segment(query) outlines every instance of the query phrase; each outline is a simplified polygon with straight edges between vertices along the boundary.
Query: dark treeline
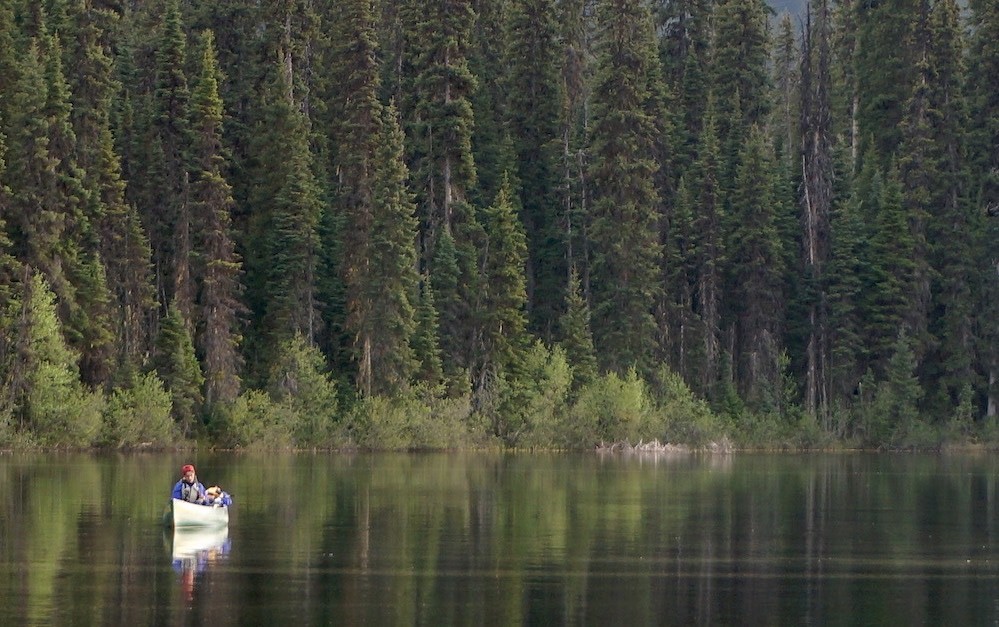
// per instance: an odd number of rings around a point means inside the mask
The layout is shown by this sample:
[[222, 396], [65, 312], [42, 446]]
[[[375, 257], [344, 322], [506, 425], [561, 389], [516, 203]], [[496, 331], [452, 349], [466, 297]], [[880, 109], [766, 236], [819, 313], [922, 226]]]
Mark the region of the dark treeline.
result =
[[0, 445], [155, 447], [195, 438], [224, 446], [376, 447], [591, 446], [600, 441], [651, 439], [698, 444], [725, 438], [750, 446], [848, 445], [902, 447], [996, 440], [999, 276], [999, 4], [978, 0], [962, 11], [955, 0], [813, 0], [803, 16], [776, 15], [758, 0], [0, 0]]

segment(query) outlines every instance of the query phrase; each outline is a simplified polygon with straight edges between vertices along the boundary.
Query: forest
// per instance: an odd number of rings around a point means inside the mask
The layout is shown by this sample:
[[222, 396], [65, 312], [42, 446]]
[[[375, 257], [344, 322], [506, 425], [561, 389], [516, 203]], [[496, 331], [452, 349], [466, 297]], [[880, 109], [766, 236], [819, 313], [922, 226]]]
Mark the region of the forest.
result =
[[999, 2], [984, 0], [811, 0], [802, 15], [779, 14], [759, 0], [0, 0], [0, 448], [134, 448], [198, 445], [230, 448], [381, 449], [583, 449], [614, 442], [792, 449], [841, 447], [897, 449], [999, 444], [999, 245]]

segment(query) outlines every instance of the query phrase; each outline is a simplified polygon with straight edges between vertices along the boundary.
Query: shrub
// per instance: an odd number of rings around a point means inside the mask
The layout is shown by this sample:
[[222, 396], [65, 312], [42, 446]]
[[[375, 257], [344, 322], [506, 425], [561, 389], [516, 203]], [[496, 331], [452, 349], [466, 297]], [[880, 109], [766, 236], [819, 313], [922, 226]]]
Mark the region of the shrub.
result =
[[726, 434], [721, 421], [713, 412], [705, 401], [696, 397], [683, 380], [680, 375], [665, 367], [658, 371], [656, 375], [658, 411], [662, 417], [662, 431], [652, 436], [664, 441], [698, 447], [719, 439]]
[[460, 399], [421, 399], [416, 393], [396, 398], [372, 397], [364, 399], [353, 408], [348, 423], [356, 445], [373, 450], [446, 449], [457, 448], [470, 443], [468, 424], [470, 405], [467, 397]]
[[74, 371], [62, 365], [45, 362], [39, 365], [34, 375], [28, 398], [28, 416], [36, 442], [45, 445], [65, 445], [73, 447], [91, 446], [97, 437], [101, 424], [101, 414], [104, 402], [100, 394], [87, 391], [79, 381]]
[[639, 438], [651, 427], [655, 429], [654, 424], [650, 424], [650, 405], [645, 385], [632, 368], [623, 379], [615, 373], [607, 373], [581, 388], [577, 400], [570, 409], [570, 423], [565, 430], [567, 447], [573, 448], [593, 446], [600, 442], [609, 442]]
[[323, 356], [317, 348], [306, 344], [302, 337], [297, 336], [283, 345], [276, 363], [272, 366], [268, 383], [268, 390], [273, 401], [283, 407], [279, 413], [289, 418], [288, 427], [295, 445], [302, 446], [328, 447], [333, 445], [339, 408], [336, 385], [327, 373]]
[[258, 390], [248, 390], [242, 394], [230, 405], [217, 405], [218, 414], [212, 424], [217, 442], [223, 446], [236, 448], [267, 449], [289, 448], [292, 444], [291, 429], [293, 418], [287, 414], [287, 408], [273, 402], [266, 393]]
[[115, 448], [135, 446], [142, 444], [163, 445], [170, 443], [174, 436], [174, 424], [171, 417], [171, 399], [160, 380], [153, 372], [143, 376], [134, 378], [131, 385], [113, 392], [104, 410], [101, 434], [99, 440], [100, 444]]
[[522, 376], [518, 377], [515, 389], [511, 391], [509, 403], [505, 403], [506, 411], [512, 426], [506, 439], [510, 445], [529, 448], [545, 448], [557, 446], [559, 432], [565, 429], [564, 419], [568, 414], [567, 400], [573, 380], [572, 370], [567, 362], [565, 352], [560, 346], [550, 350], [540, 342], [536, 343], [526, 354]]

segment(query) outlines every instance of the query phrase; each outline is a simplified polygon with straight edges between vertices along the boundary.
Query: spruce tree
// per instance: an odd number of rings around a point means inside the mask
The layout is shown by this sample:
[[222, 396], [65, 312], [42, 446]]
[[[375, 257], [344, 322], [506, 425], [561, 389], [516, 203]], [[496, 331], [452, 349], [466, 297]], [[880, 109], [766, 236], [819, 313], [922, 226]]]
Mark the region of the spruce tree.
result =
[[253, 294], [251, 300], [259, 319], [257, 364], [265, 367], [275, 356], [281, 345], [297, 335], [310, 345], [314, 345], [320, 327], [317, 313], [316, 270], [321, 250], [318, 232], [323, 210], [319, 187], [314, 170], [314, 158], [309, 141], [309, 121], [296, 105], [283, 65], [278, 64], [267, 97], [267, 112], [260, 126], [256, 150], [260, 164], [261, 178], [256, 205], [262, 209], [251, 225], [252, 231], [247, 262]]
[[589, 177], [594, 190], [588, 234], [592, 257], [590, 270], [594, 342], [602, 368], [622, 374], [633, 366], [644, 372], [651, 368], [657, 331], [653, 310], [660, 297], [660, 198], [653, 180], [660, 166], [655, 159], [657, 141], [662, 131], [646, 106], [655, 97], [653, 78], [659, 71], [648, 6], [636, 0], [608, 0], [598, 5], [600, 32], [598, 66], [593, 96], [590, 150], [592, 161]]
[[236, 252], [231, 229], [231, 213], [234, 207], [232, 192], [224, 174], [226, 164], [222, 139], [223, 105], [219, 92], [220, 79], [212, 32], [207, 30], [201, 37], [201, 63], [200, 72], [192, 94], [190, 118], [193, 132], [192, 163], [194, 167], [191, 194], [197, 261], [195, 276], [199, 285], [197, 302], [196, 343], [203, 365], [205, 380], [205, 400], [209, 405], [234, 401], [240, 390], [240, 374], [243, 362], [239, 352], [241, 318], [245, 310], [241, 297], [241, 260]]
[[414, 356], [418, 364], [414, 377], [415, 381], [431, 386], [436, 386], [443, 381], [443, 367], [440, 352], [438, 329], [438, 317], [435, 305], [432, 286], [427, 277], [420, 277], [419, 296], [416, 309], [416, 327], [410, 343]]
[[22, 308], [17, 314], [18, 322], [14, 332], [16, 350], [12, 386], [8, 389], [12, 395], [14, 414], [22, 430], [40, 444], [54, 445], [88, 446], [92, 443], [100, 425], [100, 399], [98, 395], [87, 392], [81, 384], [78, 366], [79, 355], [67, 343], [62, 333], [62, 325], [56, 313], [56, 296], [48, 287], [40, 272], [36, 272], [23, 282], [20, 296], [12, 302], [19, 302]]
[[882, 170], [887, 168], [901, 141], [900, 124], [914, 81], [914, 47], [913, 31], [921, 0], [891, 0], [885, 3], [857, 2], [853, 4], [856, 22], [856, 39], [854, 51], [854, 69], [856, 78], [858, 153], [861, 157], [874, 157]]
[[762, 131], [754, 126], [739, 158], [739, 167], [731, 200], [731, 210], [727, 232], [727, 290], [733, 318], [729, 323], [734, 334], [734, 361], [736, 380], [740, 391], [749, 403], [759, 403], [766, 391], [777, 385], [780, 374], [779, 357], [783, 348], [782, 344], [784, 296], [783, 291], [783, 254], [775, 212], [773, 171], [774, 160]]
[[58, 295], [59, 313], [70, 345], [83, 354], [81, 374], [86, 382], [95, 386], [106, 382], [109, 374], [111, 337], [108, 305], [109, 297], [96, 249], [96, 236], [86, 210], [91, 199], [83, 183], [86, 175], [76, 161], [76, 139], [70, 121], [71, 105], [61, 63], [61, 48], [57, 38], [44, 37], [32, 41], [22, 62], [19, 84], [11, 99], [15, 106], [11, 126], [8, 178], [12, 190], [10, 227], [16, 256], [43, 273], [50, 287]]
[[934, 150], [939, 155], [937, 163], [938, 179], [934, 203], [926, 231], [932, 275], [929, 333], [935, 340], [923, 369], [923, 383], [926, 388], [940, 390], [940, 394], [930, 398], [944, 405], [932, 410], [949, 416], [959, 404], [966, 385], [982, 390], [982, 382], [975, 363], [975, 294], [980, 292], [976, 266], [981, 254], [981, 227], [978, 212], [974, 210], [968, 190], [972, 179], [968, 175], [970, 117], [966, 92], [965, 45], [957, 3], [952, 0], [941, 0], [933, 4], [928, 20], [927, 69], [930, 74], [928, 94]]
[[995, 242], [999, 240], [999, 90], [995, 89], [993, 76], [999, 74], [999, 8], [992, 2], [973, 3], [972, 22], [974, 26], [968, 74], [972, 116], [971, 160], [974, 172], [978, 173], [978, 181], [971, 187], [977, 211], [988, 218], [982, 234], [981, 252], [976, 257], [982, 289], [977, 305], [980, 312], [980, 348], [983, 373], [987, 380], [987, 401], [986, 414], [993, 423], [999, 412], [999, 281], [996, 270], [999, 265], [999, 256]]
[[864, 218], [872, 223], [870, 264], [871, 268], [871, 282], [864, 287], [865, 342], [870, 351], [871, 365], [877, 374], [882, 373], [892, 353], [894, 344], [900, 329], [907, 331], [906, 322], [914, 310], [912, 299], [918, 295], [915, 285], [916, 270], [915, 243], [903, 203], [903, 192], [897, 170], [891, 170], [887, 176], [875, 174], [868, 192]]
[[574, 268], [570, 271], [569, 287], [566, 291], [567, 297], [563, 315], [560, 321], [561, 335], [560, 344], [565, 352], [567, 361], [573, 369], [573, 388], [577, 390], [595, 380], [598, 374], [597, 362], [590, 323], [590, 311], [582, 291], [579, 278]]
[[657, 24], [660, 35], [659, 46], [666, 87], [676, 98], [676, 166], [682, 173], [691, 165], [696, 157], [696, 146], [702, 132], [709, 90], [709, 66], [711, 39], [710, 19], [712, 9], [710, 0], [672, 0], [657, 6]]
[[363, 395], [391, 394], [407, 388], [415, 366], [409, 340], [414, 330], [414, 304], [417, 294], [415, 239], [417, 235], [413, 201], [406, 187], [408, 173], [402, 156], [403, 142], [393, 108], [385, 109], [377, 98], [380, 91], [373, 9], [370, 0], [360, 0], [341, 4], [337, 22], [342, 30], [334, 38], [337, 62], [335, 83], [341, 86], [332, 107], [336, 111], [334, 161], [337, 178], [334, 207], [343, 220], [341, 267], [346, 300], [346, 331], [349, 337], [356, 385]]
[[192, 252], [191, 229], [191, 213], [189, 203], [190, 94], [186, 72], [187, 46], [178, 0], [167, 0], [161, 25], [156, 35], [155, 67], [148, 114], [148, 134], [138, 140], [144, 142], [146, 170], [141, 178], [144, 183], [145, 193], [140, 201], [149, 233], [160, 303], [171, 302], [179, 309], [186, 323], [193, 323], [195, 294], [190, 265]]
[[526, 306], [527, 302], [525, 273], [527, 253], [526, 235], [518, 216], [509, 181], [505, 179], [494, 202], [483, 213], [483, 225], [488, 235], [488, 243], [483, 255], [483, 283], [481, 335], [483, 348], [478, 369], [481, 377], [487, 372], [508, 372], [519, 367], [529, 343], [527, 334]]
[[827, 292], [829, 341], [829, 401], [831, 407], [842, 407], [850, 402], [867, 367], [868, 348], [865, 324], [865, 292], [873, 283], [871, 276], [873, 270], [870, 246], [872, 228], [864, 211], [866, 207], [858, 191], [851, 198], [833, 206], [830, 215], [830, 256], [824, 285]]
[[187, 437], [194, 435], [203, 402], [202, 387], [205, 380], [196, 356], [193, 341], [188, 330], [191, 324], [183, 320], [179, 309], [171, 305], [166, 316], [160, 321], [159, 334], [155, 343], [156, 351], [153, 361], [154, 367], [170, 396], [172, 405], [171, 415], [182, 436]]
[[727, 127], [734, 128], [763, 123], [770, 110], [771, 103], [768, 64], [769, 59], [768, 8], [763, 0], [720, 0], [714, 7], [714, 33], [711, 81], [717, 98], [722, 144], [728, 140]]
[[74, 5], [73, 24], [76, 36], [68, 45], [67, 58], [73, 59], [69, 79], [72, 88], [73, 124], [77, 141], [76, 155], [87, 176], [84, 181], [90, 198], [88, 214], [99, 241], [97, 250], [88, 252], [99, 254], [113, 297], [116, 369], [126, 373], [137, 369], [149, 348], [145, 323], [154, 305], [149, 245], [134, 207], [126, 203], [120, 159], [115, 150], [111, 126], [112, 102], [119, 89], [114, 77], [113, 62], [106, 50], [111, 46], [111, 34], [107, 30], [116, 16], [108, 9], [100, 10], [87, 0], [82, 0]]
[[688, 180], [693, 238], [690, 248], [695, 297], [691, 305], [696, 313], [702, 328], [699, 351], [703, 356], [703, 366], [695, 387], [710, 398], [714, 398], [714, 388], [721, 375], [721, 319], [723, 303], [722, 282], [725, 248], [723, 227], [724, 207], [727, 196], [720, 186], [721, 165], [714, 113], [713, 99], [709, 96], [705, 117], [694, 163]]
[[511, 3], [506, 67], [510, 68], [510, 76], [506, 91], [519, 185], [519, 205], [528, 240], [528, 292], [531, 330], [549, 342], [565, 299], [565, 285], [568, 266], [563, 217], [557, 194], [559, 182], [558, 154], [560, 147], [560, 105], [564, 97], [561, 89], [556, 2], [552, 0], [518, 0]]
[[469, 98], [474, 116], [471, 139], [473, 159], [476, 166], [476, 185], [471, 194], [471, 200], [476, 206], [483, 207], [490, 203], [497, 193], [505, 175], [517, 168], [508, 118], [514, 113], [511, 107], [513, 66], [506, 56], [511, 47], [507, 31], [517, 3], [506, 0], [495, 2], [478, 2], [474, 3], [475, 19], [470, 38], [468, 57], [469, 72], [476, 77], [477, 86]]
[[683, 175], [679, 180], [668, 232], [669, 236], [663, 247], [664, 285], [668, 286], [665, 302], [668, 318], [675, 322], [662, 341], [668, 348], [668, 364], [699, 392], [703, 391], [702, 385], [705, 367], [704, 350], [704, 326], [698, 314], [699, 308], [696, 303], [698, 283], [697, 251], [698, 235], [695, 230], [695, 204], [687, 176]]
[[[413, 98], [411, 106], [404, 108], [413, 186], [420, 220], [420, 251], [423, 267], [429, 269], [440, 319], [440, 333], [445, 372], [451, 375], [471, 367], [473, 358], [473, 338], [477, 335], [476, 310], [480, 287], [478, 251], [483, 250], [485, 238], [472, 200], [476, 186], [476, 172], [471, 145], [472, 128], [474, 117], [470, 97], [476, 86], [468, 61], [471, 31], [475, 16], [470, 0], [447, 0], [428, 5], [415, 26], [419, 43], [413, 48]], [[456, 278], [445, 290], [438, 287], [434, 260], [444, 237], [452, 239]]]
[[403, 138], [394, 107], [386, 107], [381, 119], [377, 150], [373, 157], [372, 195], [369, 255], [357, 286], [359, 299], [363, 304], [364, 316], [356, 319], [358, 344], [361, 349], [359, 363], [359, 388], [367, 394], [396, 395], [407, 388], [417, 368], [417, 356], [413, 351], [412, 340], [417, 328], [416, 311], [418, 288], [416, 241], [417, 225], [413, 200], [407, 188], [408, 171], [403, 160]]
[[559, 3], [559, 31], [562, 44], [561, 81], [563, 85], [559, 122], [559, 182], [558, 199], [562, 220], [562, 238], [566, 246], [566, 255], [569, 265], [576, 267], [581, 281], [587, 284], [589, 274], [585, 227], [590, 195], [588, 176], [587, 135], [590, 121], [589, 90], [593, 69], [591, 43], [591, 16], [587, 6], [588, 0], [571, 0]]

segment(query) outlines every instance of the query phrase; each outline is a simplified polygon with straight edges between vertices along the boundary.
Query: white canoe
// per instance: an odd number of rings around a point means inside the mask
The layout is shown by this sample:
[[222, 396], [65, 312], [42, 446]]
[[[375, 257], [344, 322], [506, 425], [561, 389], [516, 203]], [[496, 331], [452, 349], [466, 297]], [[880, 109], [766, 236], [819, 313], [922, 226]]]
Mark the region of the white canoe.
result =
[[228, 507], [218, 506], [209, 506], [192, 503], [177, 499], [172, 499], [170, 515], [170, 522], [174, 528], [183, 527], [224, 527], [228, 525], [229, 519]]

